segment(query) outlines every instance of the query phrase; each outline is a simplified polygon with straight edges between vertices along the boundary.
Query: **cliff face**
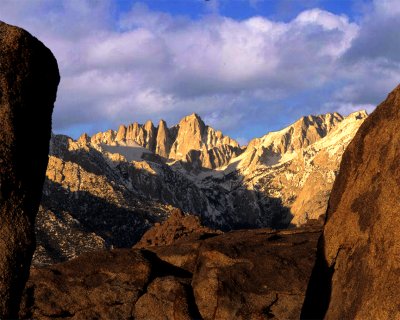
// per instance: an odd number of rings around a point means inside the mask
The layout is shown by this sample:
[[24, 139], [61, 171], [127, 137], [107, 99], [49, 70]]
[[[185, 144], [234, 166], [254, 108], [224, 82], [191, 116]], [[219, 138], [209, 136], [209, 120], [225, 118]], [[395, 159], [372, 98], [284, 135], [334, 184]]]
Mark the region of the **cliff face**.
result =
[[350, 114], [334, 127], [328, 135], [306, 148], [302, 156], [304, 163], [304, 172], [303, 185], [291, 207], [291, 213], [293, 216], [291, 223], [297, 225], [305, 224], [308, 219], [317, 219], [326, 213], [329, 196], [339, 168], [340, 161], [347, 146], [351, 141], [360, 126], [367, 117], [366, 112], [362, 111]]
[[241, 151], [237, 142], [229, 137], [225, 137], [220, 131], [216, 131], [212, 128], [205, 125], [201, 118], [197, 114], [193, 114], [182, 119], [178, 126], [178, 130], [176, 139], [171, 147], [170, 158], [176, 160], [181, 160], [185, 162], [197, 164], [198, 167], [209, 168], [213, 169], [228, 164], [233, 157], [239, 155]]
[[169, 156], [170, 150], [172, 143], [171, 133], [170, 132], [165, 121], [161, 120], [159, 123], [157, 130], [156, 145], [155, 153], [161, 156], [161, 157], [168, 158]]
[[334, 184], [329, 203], [325, 228], [319, 243], [317, 259], [307, 293], [307, 297], [303, 309], [303, 318], [348, 319], [394, 319], [400, 317], [399, 303], [400, 299], [400, 289], [398, 285], [400, 270], [399, 255], [400, 257], [400, 238], [398, 230], [400, 223], [400, 204], [398, 197], [400, 190], [400, 168], [399, 164], [400, 144], [400, 134], [398, 128], [400, 121], [400, 87], [397, 87], [388, 97], [365, 121], [344, 153], [338, 176]]
[[171, 154], [171, 158], [178, 160], [185, 159], [187, 154], [192, 150], [196, 150], [197, 151], [201, 150], [204, 144], [203, 138], [206, 134], [207, 129], [205, 124], [197, 114], [193, 114], [184, 118], [179, 122], [178, 127], [179, 127], [176, 139], [172, 146]]

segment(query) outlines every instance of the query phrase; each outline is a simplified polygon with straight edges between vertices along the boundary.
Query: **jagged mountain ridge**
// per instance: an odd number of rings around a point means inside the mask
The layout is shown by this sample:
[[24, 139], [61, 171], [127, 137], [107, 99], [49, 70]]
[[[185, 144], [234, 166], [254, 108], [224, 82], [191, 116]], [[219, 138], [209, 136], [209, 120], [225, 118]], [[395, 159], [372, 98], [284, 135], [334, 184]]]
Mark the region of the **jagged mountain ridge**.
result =
[[[57, 251], [64, 253], [62, 259], [67, 259], [84, 251], [113, 246], [120, 247], [129, 247], [137, 241], [143, 232], [156, 222], [165, 219], [174, 206], [199, 217], [206, 226], [225, 230], [266, 227], [286, 227], [291, 224], [300, 225], [324, 213], [331, 188], [338, 169], [342, 153], [367, 115], [363, 112], [356, 112], [344, 118], [337, 113], [304, 117], [280, 131], [272, 132], [251, 141], [247, 147], [241, 149], [237, 143], [205, 125], [197, 115], [186, 116], [178, 125], [167, 130], [166, 123], [160, 123], [156, 131], [149, 121], [144, 126], [134, 125], [115, 131], [110, 130], [90, 137], [84, 133], [77, 141], [65, 136], [53, 136], [51, 152], [43, 198], [41, 219], [38, 223], [40, 233], [37, 262], [47, 263], [49, 245], [40, 239], [54, 239], [55, 244], [63, 242], [77, 250], [63, 249], [63, 244], [53, 249], [53, 260], [57, 260]], [[224, 154], [222, 162], [214, 162], [218, 167], [211, 169], [201, 156], [214, 149]], [[151, 135], [131, 135], [135, 128], [150, 130]], [[168, 159], [149, 149], [169, 153]], [[240, 155], [230, 151], [238, 147]], [[170, 141], [164, 145], [156, 141]], [[171, 140], [171, 132], [176, 134]]]
[[340, 114], [336, 113], [316, 116], [311, 115], [306, 117], [301, 118], [291, 125], [279, 131], [269, 133], [260, 138], [251, 140], [240, 160], [237, 168], [244, 169], [248, 171], [254, 170], [255, 167], [263, 164], [268, 165], [273, 165], [281, 160], [280, 157], [286, 154], [291, 154], [297, 150], [303, 149], [324, 137], [340, 122], [344, 119]]
[[[151, 121], [147, 121], [144, 125], [135, 122], [127, 126], [121, 124], [117, 131], [109, 130], [105, 132], [100, 132], [92, 136], [90, 140], [91, 143], [101, 145], [124, 146], [134, 146], [139, 145], [168, 160], [179, 160], [200, 167], [213, 169], [227, 164], [231, 158], [241, 154], [241, 149], [235, 140], [223, 135], [221, 131], [218, 131], [206, 125], [203, 121], [197, 114], [194, 113], [185, 117], [175, 126], [168, 128], [165, 121], [161, 120], [156, 128]], [[82, 135], [87, 138], [86, 134]]]

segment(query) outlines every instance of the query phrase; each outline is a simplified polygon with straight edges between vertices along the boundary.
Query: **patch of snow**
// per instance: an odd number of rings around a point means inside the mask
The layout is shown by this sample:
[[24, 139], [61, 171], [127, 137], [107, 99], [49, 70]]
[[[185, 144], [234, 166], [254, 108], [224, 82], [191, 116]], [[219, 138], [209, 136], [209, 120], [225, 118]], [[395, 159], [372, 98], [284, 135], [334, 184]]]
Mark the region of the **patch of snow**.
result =
[[105, 144], [101, 144], [101, 148], [106, 152], [108, 152], [114, 154], [119, 154], [125, 157], [125, 158], [128, 162], [135, 161], [142, 161], [142, 157], [144, 153], [146, 153], [151, 154], [152, 152], [134, 142], [130, 142], [129, 145], [113, 145], [113, 146]]

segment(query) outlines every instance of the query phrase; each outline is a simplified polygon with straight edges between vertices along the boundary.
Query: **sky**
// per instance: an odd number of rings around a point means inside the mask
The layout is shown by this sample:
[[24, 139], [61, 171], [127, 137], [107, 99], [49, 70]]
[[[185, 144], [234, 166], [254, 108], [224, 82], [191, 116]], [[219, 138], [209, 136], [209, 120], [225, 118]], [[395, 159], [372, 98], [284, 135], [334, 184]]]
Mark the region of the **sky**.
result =
[[371, 112], [400, 81], [400, 0], [147, 0], [1, 0], [0, 20], [26, 29], [51, 49], [58, 61], [61, 77], [53, 118], [53, 131], [77, 138], [83, 131], [91, 134], [137, 121], [141, 124], [150, 119], [157, 124], [160, 119], [166, 120], [169, 126], [176, 124], [183, 116], [197, 112], [206, 123], [245, 144], [252, 138], [283, 128], [304, 115], [337, 112], [346, 115], [354, 111], [364, 109]]

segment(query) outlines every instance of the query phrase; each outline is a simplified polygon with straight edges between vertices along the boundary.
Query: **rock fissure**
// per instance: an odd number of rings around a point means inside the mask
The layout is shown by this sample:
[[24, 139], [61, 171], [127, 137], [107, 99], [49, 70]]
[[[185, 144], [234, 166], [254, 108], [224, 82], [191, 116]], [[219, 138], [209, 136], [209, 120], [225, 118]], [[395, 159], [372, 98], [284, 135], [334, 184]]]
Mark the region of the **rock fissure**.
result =
[[275, 318], [275, 315], [272, 313], [271, 308], [279, 301], [279, 297], [277, 293], [275, 296], [275, 299], [269, 304], [265, 307], [263, 311], [264, 313], [267, 317], [269, 319]]

